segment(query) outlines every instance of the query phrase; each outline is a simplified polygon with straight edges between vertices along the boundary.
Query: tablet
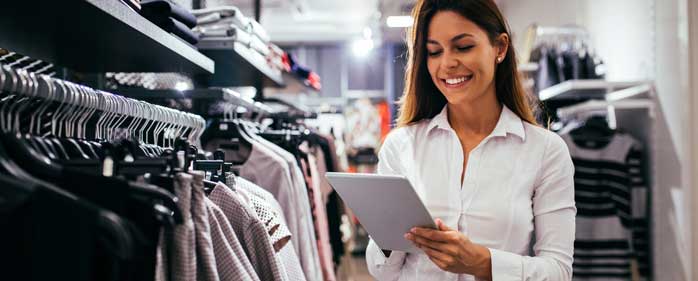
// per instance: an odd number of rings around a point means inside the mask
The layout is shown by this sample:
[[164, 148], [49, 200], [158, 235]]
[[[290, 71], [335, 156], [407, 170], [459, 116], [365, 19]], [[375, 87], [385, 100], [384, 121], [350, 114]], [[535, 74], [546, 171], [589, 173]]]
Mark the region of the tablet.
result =
[[418, 253], [419, 251], [412, 243], [403, 237], [412, 227], [421, 227], [436, 228], [432, 217], [414, 189], [406, 178], [401, 176], [394, 176], [370, 174], [340, 173], [327, 172], [326, 176], [329, 182], [343, 200], [358, 218], [362, 225], [381, 249]]

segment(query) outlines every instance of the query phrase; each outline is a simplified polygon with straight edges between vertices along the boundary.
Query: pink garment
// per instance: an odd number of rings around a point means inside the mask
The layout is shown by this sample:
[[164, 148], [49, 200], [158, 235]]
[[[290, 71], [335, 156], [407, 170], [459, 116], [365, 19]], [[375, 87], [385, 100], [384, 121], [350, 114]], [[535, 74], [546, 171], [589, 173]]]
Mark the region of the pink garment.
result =
[[329, 228], [326, 209], [322, 199], [321, 182], [321, 177], [325, 176], [320, 174], [317, 165], [318, 161], [312, 153], [308, 153], [308, 162], [311, 180], [309, 188], [312, 188], [312, 197], [311, 199], [314, 203], [313, 214], [316, 219], [314, 220], [318, 242], [318, 250], [320, 257], [320, 262], [322, 269], [323, 276], [325, 281], [332, 281], [336, 280], [332, 250], [330, 243]]

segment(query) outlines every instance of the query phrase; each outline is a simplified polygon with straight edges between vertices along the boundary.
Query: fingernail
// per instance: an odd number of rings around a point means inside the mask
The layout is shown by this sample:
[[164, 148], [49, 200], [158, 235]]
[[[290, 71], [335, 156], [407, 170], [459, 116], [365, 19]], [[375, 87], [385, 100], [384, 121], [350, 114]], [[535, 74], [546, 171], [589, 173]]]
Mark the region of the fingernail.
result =
[[410, 240], [410, 234], [408, 233], [406, 234], [404, 234], [404, 238], [408, 240]]
[[415, 233], [416, 232], [416, 228], [412, 228], [410, 231], [410, 232]]

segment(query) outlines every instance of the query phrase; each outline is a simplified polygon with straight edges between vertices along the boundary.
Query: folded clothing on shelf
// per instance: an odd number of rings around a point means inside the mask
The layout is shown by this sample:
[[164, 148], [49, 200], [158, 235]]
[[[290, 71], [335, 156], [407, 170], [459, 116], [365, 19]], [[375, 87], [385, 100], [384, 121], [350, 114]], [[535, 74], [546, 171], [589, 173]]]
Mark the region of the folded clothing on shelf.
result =
[[148, 19], [153, 18], [159, 18], [170, 17], [180, 22], [186, 26], [193, 29], [197, 24], [197, 19], [192, 13], [176, 4], [171, 2], [167, 0], [143, 0], [141, 3], [141, 14]]
[[254, 20], [250, 20], [251, 27], [252, 31], [251, 33], [255, 35], [265, 43], [271, 42], [270, 41], [270, 39], [265, 29], [258, 22]]
[[200, 36], [203, 41], [233, 41], [238, 42], [246, 46], [250, 46], [252, 38], [248, 33], [239, 28], [233, 26], [228, 28], [223, 27], [199, 28], [195, 30]]
[[219, 38], [223, 40], [230, 40], [231, 38], [235, 41], [243, 44], [249, 48], [261, 54], [266, 57], [270, 56], [271, 52], [267, 43], [264, 42], [259, 38], [250, 34], [232, 23], [218, 23], [216, 24], [209, 24], [198, 27], [194, 29], [195, 33], [199, 34], [201, 38]]
[[197, 44], [199, 40], [199, 36], [190, 29], [185, 25], [177, 20], [170, 17], [166, 17], [164, 18], [150, 18], [151, 21], [166, 31], [171, 33], [179, 37], [185, 41], [193, 45]]
[[293, 75], [295, 75], [298, 77], [311, 87], [317, 90], [321, 90], [320, 76], [316, 73], [307, 68], [296, 63], [293, 55], [286, 53], [283, 57], [283, 63], [287, 65], [290, 70], [289, 72]]
[[252, 37], [250, 45], [251, 49], [252, 49], [265, 56], [265, 57], [269, 57], [271, 52], [269, 48], [267, 43], [263, 42], [259, 37], [255, 36], [250, 36]]
[[248, 31], [251, 29], [249, 19], [244, 16], [237, 7], [233, 6], [221, 6], [217, 7], [201, 9], [197, 9], [190, 11], [195, 15], [200, 26], [206, 26], [207, 24], [226, 23], [234, 23], [238, 27]]
[[233, 6], [221, 6], [210, 8], [193, 10], [192, 13], [197, 17], [198, 25], [202, 27], [207, 27], [211, 25], [215, 25], [224, 23], [227, 24], [233, 24], [237, 27], [240, 28], [254, 36], [258, 37], [263, 43], [270, 43], [270, 37], [264, 28], [258, 22], [243, 15], [237, 7]]

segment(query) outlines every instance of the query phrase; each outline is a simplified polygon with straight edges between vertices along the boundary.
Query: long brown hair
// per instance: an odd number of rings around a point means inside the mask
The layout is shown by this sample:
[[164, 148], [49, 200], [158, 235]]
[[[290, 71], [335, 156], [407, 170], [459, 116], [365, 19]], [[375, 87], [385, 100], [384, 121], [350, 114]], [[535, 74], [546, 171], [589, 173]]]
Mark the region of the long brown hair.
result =
[[494, 78], [497, 100], [505, 105], [526, 122], [533, 124], [537, 124], [534, 114], [535, 105], [532, 98], [527, 94], [522, 85], [518, 71], [515, 51], [511, 43], [511, 34], [508, 26], [499, 9], [493, 0], [418, 0], [412, 12], [414, 22], [408, 33], [408, 59], [405, 77], [406, 81], [404, 93], [400, 101], [400, 112], [397, 122], [399, 126], [406, 126], [425, 119], [432, 118], [442, 110], [447, 101], [434, 84], [427, 69], [426, 56], [426, 39], [428, 26], [433, 16], [439, 11], [452, 11], [457, 13], [476, 24], [488, 34], [489, 40], [492, 45], [500, 34], [505, 33], [509, 36], [510, 45], [504, 59], [496, 69]]

